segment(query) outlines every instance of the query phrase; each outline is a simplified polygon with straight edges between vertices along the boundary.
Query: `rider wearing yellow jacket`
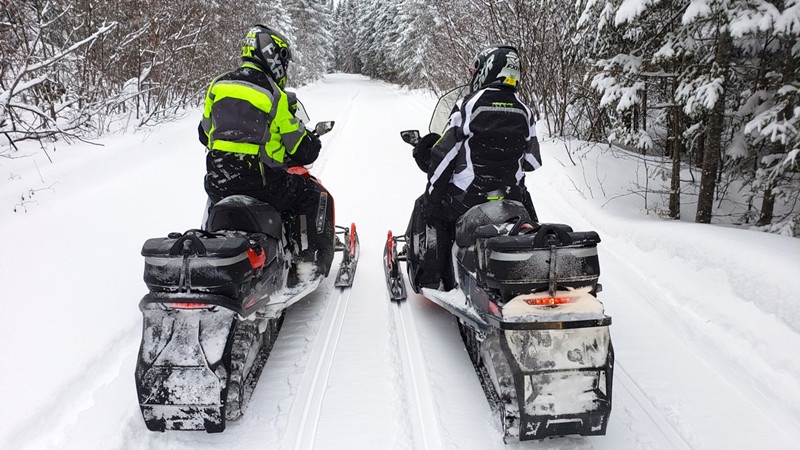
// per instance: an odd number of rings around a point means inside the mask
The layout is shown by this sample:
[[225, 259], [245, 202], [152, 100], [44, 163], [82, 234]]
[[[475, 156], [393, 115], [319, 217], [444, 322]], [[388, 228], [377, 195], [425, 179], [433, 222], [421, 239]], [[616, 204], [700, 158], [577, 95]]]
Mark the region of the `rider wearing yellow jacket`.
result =
[[217, 77], [211, 82], [206, 94], [203, 115], [199, 128], [199, 139], [208, 149], [206, 164], [205, 190], [213, 204], [229, 195], [243, 194], [271, 204], [283, 215], [284, 222], [293, 224], [289, 229], [290, 238], [294, 238], [301, 261], [316, 260], [326, 276], [333, 257], [333, 223], [320, 231], [308, 226], [308, 243], [300, 235], [306, 227], [300, 223], [316, 223], [316, 214], [327, 211], [332, 218], [332, 204], [329, 193], [315, 181], [287, 172], [288, 167], [309, 164], [317, 159], [322, 144], [314, 132], [305, 128], [305, 124], [295, 116], [296, 100], [293, 94], [284, 91], [288, 65], [291, 60], [291, 52], [288, 41], [278, 32], [264, 25], [256, 25], [248, 31], [243, 43], [241, 67]]

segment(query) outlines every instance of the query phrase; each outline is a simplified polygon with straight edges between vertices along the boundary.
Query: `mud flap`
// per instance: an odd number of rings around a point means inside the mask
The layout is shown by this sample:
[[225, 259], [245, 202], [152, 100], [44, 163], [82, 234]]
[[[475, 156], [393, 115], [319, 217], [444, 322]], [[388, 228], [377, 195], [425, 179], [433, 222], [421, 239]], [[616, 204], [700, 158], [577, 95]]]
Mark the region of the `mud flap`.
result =
[[537, 440], [552, 436], [575, 435], [604, 435], [610, 415], [614, 356], [607, 326], [561, 330], [506, 330], [499, 342], [512, 373], [518, 405], [519, 417], [518, 440]]
[[225, 402], [230, 362], [228, 338], [234, 325], [236, 313], [225, 308], [186, 310], [175, 310], [158, 303], [150, 303], [142, 306], [144, 318], [144, 329], [135, 374], [136, 385], [141, 411], [148, 429], [155, 431], [176, 430], [204, 430], [208, 432], [222, 432], [225, 427]]

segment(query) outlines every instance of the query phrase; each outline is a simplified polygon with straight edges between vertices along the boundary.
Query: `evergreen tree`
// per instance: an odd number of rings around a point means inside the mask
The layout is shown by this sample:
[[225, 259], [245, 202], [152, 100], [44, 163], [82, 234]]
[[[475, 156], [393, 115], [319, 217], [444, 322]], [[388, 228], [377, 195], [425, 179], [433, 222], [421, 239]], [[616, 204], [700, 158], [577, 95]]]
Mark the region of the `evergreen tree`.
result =
[[333, 37], [334, 41], [333, 52], [333, 56], [334, 60], [333, 69], [348, 73], [360, 73], [361, 65], [356, 53], [357, 15], [356, 4], [355, 0], [341, 0], [335, 8], [333, 17], [334, 27]]
[[284, 0], [284, 4], [291, 18], [296, 31], [293, 55], [295, 60], [290, 68], [291, 73], [290, 82], [296, 85], [303, 85], [317, 80], [330, 70], [333, 62], [332, 8], [328, 2], [315, 0]]

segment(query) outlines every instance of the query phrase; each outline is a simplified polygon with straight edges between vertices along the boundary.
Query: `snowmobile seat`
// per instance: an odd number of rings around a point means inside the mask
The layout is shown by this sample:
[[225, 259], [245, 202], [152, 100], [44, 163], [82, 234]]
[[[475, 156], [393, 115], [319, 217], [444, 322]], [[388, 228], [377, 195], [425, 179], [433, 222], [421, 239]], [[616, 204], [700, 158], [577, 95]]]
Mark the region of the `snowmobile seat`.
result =
[[264, 233], [277, 239], [281, 238], [283, 225], [281, 215], [272, 205], [244, 195], [234, 195], [225, 198], [213, 205], [209, 213], [207, 228], [210, 231], [233, 230], [251, 233]]
[[474, 245], [476, 241], [475, 232], [479, 227], [490, 225], [500, 225], [507, 222], [512, 223], [525, 222], [530, 223], [532, 222], [525, 208], [522, 203], [511, 200], [503, 200], [501, 201], [492, 201], [474, 206], [459, 218], [456, 224], [456, 230], [455, 243], [460, 247], [468, 247]]

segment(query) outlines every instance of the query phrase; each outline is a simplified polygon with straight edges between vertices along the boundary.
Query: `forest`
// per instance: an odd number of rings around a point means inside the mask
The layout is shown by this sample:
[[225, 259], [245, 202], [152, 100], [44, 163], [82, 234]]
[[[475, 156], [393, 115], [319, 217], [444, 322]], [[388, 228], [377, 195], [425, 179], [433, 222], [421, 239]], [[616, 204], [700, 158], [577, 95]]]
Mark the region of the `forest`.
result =
[[[313, 82], [330, 72], [355, 73], [414, 89], [426, 89], [438, 94], [465, 83], [473, 56], [487, 45], [510, 44], [520, 51], [523, 73], [519, 94], [536, 112], [546, 139], [618, 146], [640, 157], [650, 176], [669, 181], [669, 190], [654, 189], [644, 179], [630, 194], [662, 198], [664, 206], [647, 211], [665, 218], [740, 225], [800, 237], [800, 0], [341, 0], [337, 1], [287, 0], [236, 2], [229, 0], [119, 0], [111, 3], [88, 0], [1, 0], [0, 21], [0, 159], [20, 157], [15, 142], [36, 139], [45, 151], [47, 142], [93, 139], [105, 133], [150, 126], [196, 110], [211, 78], [238, 65], [240, 42], [249, 26], [261, 22], [281, 31], [293, 45], [294, 58], [289, 74], [289, 89]], [[719, 204], [734, 199], [740, 203], [733, 214], [720, 212]], [[695, 205], [695, 217], [680, 217], [682, 201]]]

